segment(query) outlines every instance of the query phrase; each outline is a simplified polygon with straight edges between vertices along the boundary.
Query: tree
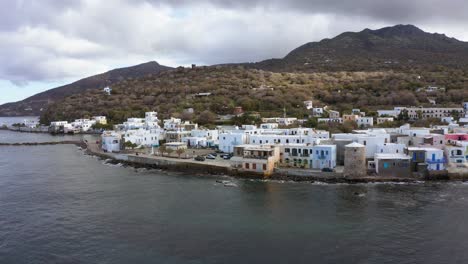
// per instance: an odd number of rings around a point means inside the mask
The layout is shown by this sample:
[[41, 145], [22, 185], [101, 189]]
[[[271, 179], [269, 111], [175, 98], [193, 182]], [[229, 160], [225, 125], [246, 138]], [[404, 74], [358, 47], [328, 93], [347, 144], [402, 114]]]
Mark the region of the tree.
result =
[[174, 151], [172, 148], [166, 148], [166, 152], [170, 158], [171, 155]]
[[137, 147], [137, 144], [133, 143], [129, 141], [125, 141], [124, 145], [126, 149], [127, 148], [131, 148], [132, 150]]
[[357, 124], [355, 121], [349, 120], [347, 121], [345, 121], [342, 126], [342, 129], [344, 133], [350, 133], [359, 126]]
[[397, 118], [397, 120], [405, 121], [405, 122], [409, 120], [409, 117], [408, 112], [405, 108], [404, 110], [400, 111], [400, 113]]
[[313, 128], [317, 127], [318, 123], [318, 119], [316, 118], [310, 118], [310, 120], [309, 118], [305, 124], [305, 127]]
[[217, 117], [214, 113], [208, 110], [204, 110], [206, 111], [201, 112], [198, 118], [198, 123], [201, 125], [211, 124], [214, 123]]
[[182, 148], [178, 148], [176, 151], [176, 152], [178, 155], [178, 156], [180, 160], [180, 156], [187, 151], [185, 150], [187, 149]]
[[451, 111], [451, 116], [455, 119], [453, 120], [458, 120], [460, 116], [458, 111], [454, 110]]
[[159, 151], [161, 154], [161, 156], [164, 156], [164, 154], [167, 150], [167, 147], [164, 145], [160, 145], [159, 150]]

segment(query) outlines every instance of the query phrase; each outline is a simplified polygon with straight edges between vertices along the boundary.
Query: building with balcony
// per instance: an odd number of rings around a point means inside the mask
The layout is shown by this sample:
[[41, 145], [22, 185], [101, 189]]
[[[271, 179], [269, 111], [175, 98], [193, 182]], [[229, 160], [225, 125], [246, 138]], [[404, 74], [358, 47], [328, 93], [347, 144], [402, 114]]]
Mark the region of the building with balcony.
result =
[[267, 177], [271, 175], [276, 167], [277, 167], [280, 160], [280, 150], [279, 146], [269, 145], [239, 145], [234, 147], [234, 155], [231, 159], [233, 166], [238, 168], [243, 171], [259, 173], [263, 174], [263, 176]]
[[316, 169], [331, 168], [335, 168], [336, 166], [337, 153], [336, 150], [336, 145], [317, 145], [312, 148], [312, 168]]
[[444, 156], [443, 150], [435, 148], [427, 147], [408, 147], [407, 150], [408, 154], [411, 158], [412, 168], [413, 171], [417, 171], [418, 165], [423, 163], [427, 164], [427, 170], [431, 171], [432, 170], [436, 171], [445, 170], [447, 161]]

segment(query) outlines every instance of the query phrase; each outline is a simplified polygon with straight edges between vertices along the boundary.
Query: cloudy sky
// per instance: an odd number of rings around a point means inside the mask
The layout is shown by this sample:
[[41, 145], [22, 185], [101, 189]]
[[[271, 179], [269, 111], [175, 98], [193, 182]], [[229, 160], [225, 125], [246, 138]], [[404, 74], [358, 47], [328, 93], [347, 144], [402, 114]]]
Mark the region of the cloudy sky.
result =
[[169, 66], [188, 65], [192, 63], [208, 65], [220, 63], [257, 61], [274, 57], [283, 57], [292, 49], [307, 42], [334, 36], [344, 31], [359, 31], [365, 28], [377, 28], [398, 24], [414, 24], [426, 31], [443, 33], [468, 42], [468, 2], [464, 0], [340, 0], [188, 0], [40, 0], [0, 0], [0, 104], [25, 98], [38, 92], [88, 76], [119, 67], [128, 66], [154, 60]]

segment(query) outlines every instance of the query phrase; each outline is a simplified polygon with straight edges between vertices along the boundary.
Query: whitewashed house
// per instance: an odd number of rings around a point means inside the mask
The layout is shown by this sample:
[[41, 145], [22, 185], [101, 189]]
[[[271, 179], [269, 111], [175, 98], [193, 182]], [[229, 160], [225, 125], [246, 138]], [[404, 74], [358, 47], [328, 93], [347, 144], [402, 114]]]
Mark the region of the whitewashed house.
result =
[[312, 112], [312, 116], [315, 117], [321, 117], [324, 113], [324, 109], [322, 108], [313, 108]]
[[359, 127], [373, 127], [374, 125], [374, 121], [373, 117], [367, 117], [361, 116], [356, 119], [356, 122]]
[[409, 153], [409, 155], [412, 159], [414, 161], [418, 161], [416, 160], [420, 159], [419, 154], [423, 155], [423, 160], [427, 165], [427, 169], [431, 171], [436, 171], [445, 170], [447, 161], [444, 156], [444, 151], [440, 149], [428, 147], [408, 147], [407, 149]]
[[376, 153], [385, 154], [404, 154], [404, 150], [406, 146], [405, 144], [389, 143], [385, 143], [381, 144], [377, 144], [376, 147]]
[[249, 142], [249, 135], [242, 130], [236, 130], [238, 131], [232, 130], [234, 131], [231, 131], [219, 134], [219, 150], [226, 153], [233, 153], [235, 145], [236, 146], [246, 144]]
[[336, 166], [336, 145], [315, 145], [317, 146], [313, 146], [312, 151], [313, 168], [316, 169], [331, 168], [335, 168]]
[[101, 136], [101, 147], [104, 152], [120, 152], [120, 151], [122, 147], [122, 138], [121, 134], [114, 131], [104, 131], [102, 135]]
[[386, 143], [390, 143], [390, 134], [383, 133], [365, 134], [355, 134], [343, 133], [341, 134], [333, 134], [331, 138], [338, 140], [350, 140], [365, 146], [366, 152], [366, 158], [373, 158], [377, 150], [377, 146]]
[[107, 124], [107, 120], [106, 116], [95, 116], [91, 119], [93, 119], [97, 122], [96, 123], [100, 124], [105, 125]]
[[279, 126], [278, 123], [264, 123], [260, 125], [260, 128], [263, 129], [267, 130], [278, 129]]
[[160, 129], [147, 129], [139, 128], [141, 129], [136, 129], [128, 130], [125, 132], [124, 137], [125, 142], [130, 142], [139, 146], [150, 147], [155, 146], [159, 146], [160, 141], [164, 139], [164, 135], [162, 130]]
[[394, 117], [378, 117], [377, 120], [377, 124], [381, 124], [387, 122], [394, 122]]

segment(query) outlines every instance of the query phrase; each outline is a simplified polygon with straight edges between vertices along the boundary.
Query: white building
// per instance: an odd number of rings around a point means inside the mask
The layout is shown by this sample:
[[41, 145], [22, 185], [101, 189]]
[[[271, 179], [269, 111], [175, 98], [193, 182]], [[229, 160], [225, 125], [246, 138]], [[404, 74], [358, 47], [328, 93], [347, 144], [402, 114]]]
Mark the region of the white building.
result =
[[317, 169], [330, 168], [335, 168], [336, 166], [336, 145], [317, 145], [312, 148], [313, 156], [312, 155], [313, 164], [313, 168]]
[[363, 134], [351, 134], [343, 133], [341, 134], [332, 134], [332, 138], [339, 140], [350, 140], [365, 146], [366, 150], [366, 158], [373, 158], [377, 150], [377, 146], [386, 143], [390, 143], [390, 135], [385, 133]]
[[249, 139], [249, 135], [242, 130], [234, 130], [232, 131], [231, 131], [219, 134], [219, 150], [226, 153], [233, 153], [234, 149], [234, 147], [240, 145], [247, 144]]
[[157, 112], [146, 112], [145, 115], [145, 128], [148, 129], [155, 129], [160, 128], [159, 124], [159, 120], [157, 116]]
[[281, 164], [284, 166], [296, 167], [309, 169], [312, 168], [318, 169], [329, 168], [336, 168], [336, 145], [322, 145], [300, 144], [283, 144], [279, 145], [280, 147], [280, 154]]
[[305, 101], [303, 102], [306, 109], [309, 110], [313, 108], [313, 101], [309, 100], [307, 101]]
[[263, 129], [278, 129], [279, 126], [278, 123], [264, 123], [260, 125], [260, 128]]
[[464, 112], [464, 108], [443, 108], [437, 107], [429, 108], [417, 107], [414, 107], [405, 109], [408, 111], [408, 115], [410, 119], [415, 120], [419, 119], [420, 117], [424, 119], [425, 118], [437, 118], [453, 116], [452, 115], [453, 112], [457, 112], [460, 116], [462, 116]]
[[141, 128], [139, 129], [127, 130], [124, 135], [124, 138], [125, 142], [130, 142], [139, 146], [151, 147], [154, 146], [159, 146], [159, 142], [164, 139], [164, 135], [162, 130], [160, 129], [145, 129]]
[[376, 149], [376, 153], [379, 154], [404, 154], [404, 150], [406, 146], [405, 144], [387, 143], [383, 143], [385, 144], [377, 144]]
[[126, 122], [123, 123], [123, 130], [133, 130], [138, 129], [145, 128], [145, 119], [143, 118], [128, 118]]
[[367, 117], [361, 116], [356, 119], [356, 122], [359, 127], [372, 127], [374, 126], [374, 122], [373, 117]]
[[435, 148], [427, 147], [408, 147], [408, 151], [414, 155], [412, 158], [413, 160], [417, 160], [417, 155], [416, 157], [417, 152], [423, 152], [424, 154], [424, 161], [427, 165], [427, 169], [431, 171], [431, 170], [436, 171], [445, 170], [446, 159], [445, 159], [443, 150]]
[[313, 108], [312, 113], [313, 116], [316, 117], [321, 117], [324, 113], [324, 109], [322, 108]]
[[378, 110], [377, 113], [378, 111], [378, 116], [381, 117], [385, 116], [390, 117], [396, 117], [394, 118], [398, 117], [401, 112], [401, 109], [396, 109], [396, 108], [393, 110]]
[[219, 131], [217, 130], [203, 130], [197, 129], [190, 132], [190, 136], [184, 137], [182, 138], [182, 142], [183, 142], [187, 143], [188, 147], [213, 147], [219, 144]]
[[76, 119], [75, 121], [71, 123], [71, 124], [73, 128], [74, 129], [81, 132], [86, 132], [90, 130], [91, 130], [92, 126], [96, 124], [97, 121], [96, 120], [84, 119]]
[[109, 87], [105, 87], [103, 90], [105, 94], [110, 95], [111, 95], [112, 89]]
[[69, 123], [67, 122], [69, 121], [54, 121], [50, 123], [50, 126], [58, 127], [63, 126]]
[[101, 147], [104, 152], [120, 152], [122, 145], [122, 135], [114, 131], [105, 131], [101, 136]]
[[400, 134], [402, 134], [414, 137], [419, 136], [425, 136], [430, 134], [430, 130], [429, 128], [425, 128], [415, 127], [411, 128], [409, 124], [407, 124], [402, 126], [396, 131]]
[[381, 124], [387, 122], [394, 122], [394, 117], [378, 117], [377, 120], [377, 124]]
[[317, 121], [319, 123], [343, 123], [343, 119], [341, 118], [318, 118]]
[[459, 141], [458, 144], [447, 146], [445, 148], [445, 153], [447, 157], [449, 163], [456, 164], [462, 164], [467, 165], [468, 163], [468, 142], [463, 142]]
[[39, 125], [39, 121], [35, 120], [34, 120], [27, 119], [23, 120], [24, 125], [29, 128], [35, 128]]
[[94, 121], [95, 119], [96, 123], [100, 124], [105, 125], [107, 124], [107, 120], [106, 116], [94, 116], [93, 119]]

